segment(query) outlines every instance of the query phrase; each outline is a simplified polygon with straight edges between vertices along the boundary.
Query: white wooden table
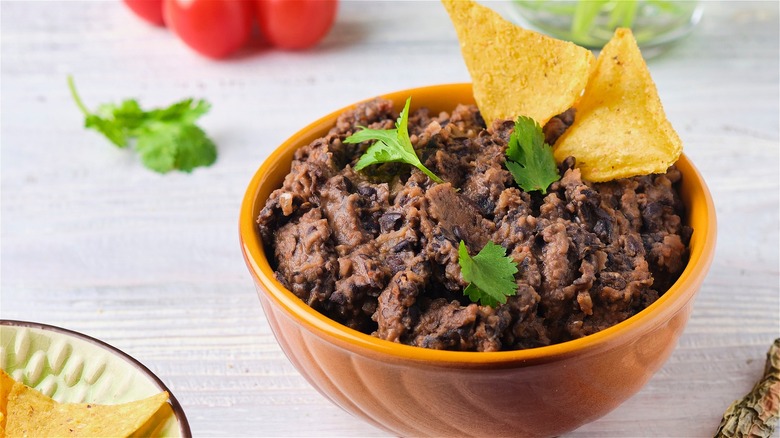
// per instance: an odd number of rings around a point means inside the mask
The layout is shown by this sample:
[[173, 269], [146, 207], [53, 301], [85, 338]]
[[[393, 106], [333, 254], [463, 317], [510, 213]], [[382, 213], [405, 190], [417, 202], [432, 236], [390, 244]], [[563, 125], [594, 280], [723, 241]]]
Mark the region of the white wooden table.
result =
[[[291, 366], [272, 337], [240, 253], [237, 238], [237, 215], [244, 188], [257, 167], [280, 142], [308, 122], [356, 100], [407, 87], [469, 80], [451, 24], [439, 2], [342, 2], [334, 29], [316, 50], [298, 53], [254, 49], [231, 61], [211, 62], [191, 52], [164, 29], [153, 28], [134, 18], [120, 2], [2, 2], [1, 160], [2, 265], [1, 300], [2, 318], [38, 321], [80, 331], [115, 345], [143, 362], [164, 380], [182, 402], [195, 436], [382, 436], [386, 434], [341, 411], [314, 391]], [[778, 2], [707, 2], [703, 20], [692, 35], [649, 64], [669, 116], [685, 143], [685, 149], [708, 181], [719, 215], [719, 241], [713, 268], [696, 301], [692, 318], [672, 357], [643, 390], [612, 413], [569, 436], [711, 436], [724, 409], [750, 388], [761, 372], [766, 349], [779, 332], [779, 93]], [[204, 97], [214, 106], [201, 123], [219, 145], [218, 163], [190, 174], [157, 175], [143, 168], [133, 157], [82, 126], [82, 117], [68, 94], [65, 75], [73, 74], [87, 106], [137, 96], [145, 106], [163, 105], [184, 97]]]

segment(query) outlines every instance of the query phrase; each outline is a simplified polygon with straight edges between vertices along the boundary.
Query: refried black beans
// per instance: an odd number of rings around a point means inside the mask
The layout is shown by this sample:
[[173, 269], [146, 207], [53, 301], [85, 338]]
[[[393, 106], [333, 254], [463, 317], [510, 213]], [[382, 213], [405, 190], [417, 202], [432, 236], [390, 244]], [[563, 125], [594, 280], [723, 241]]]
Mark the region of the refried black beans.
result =
[[[256, 222], [279, 281], [314, 309], [347, 326], [386, 340], [427, 348], [472, 351], [513, 350], [543, 346], [586, 336], [625, 320], [654, 302], [677, 278], [687, 263], [690, 228], [682, 224], [683, 205], [675, 188], [682, 176], [674, 166], [665, 173], [594, 184], [583, 180], [571, 157], [558, 166], [562, 178], [550, 186], [546, 195], [521, 191], [504, 165], [507, 144], [514, 121], [498, 121], [488, 130], [476, 107], [461, 104], [450, 113], [433, 115], [423, 108], [409, 115], [410, 139], [425, 165], [446, 182], [438, 185], [412, 166], [395, 163], [371, 166], [358, 173], [351, 169], [369, 144], [351, 145], [342, 141], [362, 126], [377, 129], [393, 129], [397, 116], [390, 101], [377, 99], [342, 114], [327, 135], [297, 150], [282, 187], [272, 193]], [[518, 265], [517, 294], [495, 308], [475, 304], [462, 294], [467, 284], [461, 277], [457, 246], [462, 239], [474, 255], [490, 240], [504, 247]], [[550, 145], [574, 120], [571, 110], [551, 120], [543, 129]]]

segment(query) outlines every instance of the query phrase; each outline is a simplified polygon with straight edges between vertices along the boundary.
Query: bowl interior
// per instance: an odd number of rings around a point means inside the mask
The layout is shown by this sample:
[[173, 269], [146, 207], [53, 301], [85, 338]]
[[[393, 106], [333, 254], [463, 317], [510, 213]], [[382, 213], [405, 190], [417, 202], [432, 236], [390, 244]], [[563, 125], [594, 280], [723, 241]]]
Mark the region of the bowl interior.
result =
[[164, 391], [168, 391], [170, 404], [166, 404], [140, 431], [142, 436], [183, 437], [191, 436], [188, 422], [180, 405], [170, 390], [144, 365], [117, 349], [101, 341], [79, 333], [53, 326], [23, 321], [2, 320], [0, 324], [0, 367], [15, 379], [62, 403], [85, 403], [118, 404], [142, 399]]
[[[259, 168], [249, 185], [242, 203], [239, 222], [239, 230], [244, 257], [256, 282], [269, 294], [271, 299], [306, 328], [345, 346], [358, 347], [364, 352], [406, 360], [433, 362], [443, 364], [511, 366], [519, 362], [526, 364], [543, 363], [587, 351], [593, 352], [608, 347], [611, 340], [629, 333], [638, 334], [649, 330], [675, 314], [695, 295], [708, 270], [714, 252], [716, 224], [714, 206], [709, 192], [700, 174], [684, 154], [676, 164], [683, 174], [681, 194], [686, 207], [685, 223], [694, 229], [690, 245], [690, 257], [688, 265], [678, 280], [661, 298], [638, 314], [616, 325], [586, 337], [554, 345], [523, 350], [484, 353], [431, 350], [389, 342], [348, 328], [313, 310], [285, 288], [276, 280], [258, 233], [255, 220], [273, 190], [279, 187], [289, 170], [294, 151], [322, 136], [333, 126], [338, 115], [355, 105], [331, 113], [312, 123], [296, 133], [276, 149]], [[400, 91], [380, 96], [394, 101], [396, 111], [400, 111], [406, 99], [412, 96], [411, 111], [424, 106], [434, 113], [453, 110], [458, 104], [473, 104], [474, 100], [470, 83], [431, 86]]]

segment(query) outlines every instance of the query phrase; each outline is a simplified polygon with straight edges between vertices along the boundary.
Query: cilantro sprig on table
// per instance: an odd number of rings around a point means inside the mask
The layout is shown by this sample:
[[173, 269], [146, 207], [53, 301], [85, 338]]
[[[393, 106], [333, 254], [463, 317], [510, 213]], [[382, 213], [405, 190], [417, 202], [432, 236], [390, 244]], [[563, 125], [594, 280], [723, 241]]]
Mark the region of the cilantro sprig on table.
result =
[[472, 302], [478, 302], [482, 305], [495, 307], [500, 303], [506, 303], [507, 297], [516, 295], [517, 285], [514, 279], [514, 274], [518, 272], [517, 265], [512, 258], [506, 255], [506, 250], [501, 246], [489, 241], [475, 257], [470, 256], [465, 243], [461, 239], [458, 252], [462, 278], [469, 283], [463, 294], [468, 296]]
[[545, 143], [543, 131], [539, 124], [530, 117], [520, 116], [515, 122], [514, 130], [510, 136], [509, 144], [506, 151], [506, 166], [519, 186], [527, 192], [539, 190], [544, 194], [551, 183], [556, 181], [560, 178], [551, 147]]
[[132, 142], [145, 167], [163, 174], [174, 169], [190, 173], [195, 167], [212, 165], [217, 157], [217, 147], [201, 128], [196, 125], [195, 121], [210, 109], [210, 104], [203, 100], [185, 99], [167, 107], [144, 111], [135, 99], [127, 99], [118, 104], [102, 104], [93, 113], [84, 105], [76, 90], [73, 78], [68, 76], [68, 84], [73, 98], [85, 117], [85, 127], [100, 132], [110, 141], [119, 148], [127, 148]]
[[416, 153], [411, 142], [408, 132], [408, 115], [411, 97], [406, 100], [405, 105], [396, 123], [396, 129], [380, 130], [363, 128], [345, 139], [344, 142], [354, 144], [369, 141], [375, 141], [358, 160], [354, 169], [358, 171], [370, 165], [375, 164], [394, 162], [406, 163], [416, 167], [424, 173], [433, 181], [437, 183], [443, 183], [441, 179], [423, 165]]

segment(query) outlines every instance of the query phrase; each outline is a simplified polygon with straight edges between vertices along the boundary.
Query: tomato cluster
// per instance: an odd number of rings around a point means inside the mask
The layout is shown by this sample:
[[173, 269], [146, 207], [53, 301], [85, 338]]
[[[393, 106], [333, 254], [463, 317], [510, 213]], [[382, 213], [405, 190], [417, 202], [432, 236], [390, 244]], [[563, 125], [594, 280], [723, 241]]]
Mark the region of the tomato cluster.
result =
[[306, 49], [314, 45], [324, 37], [332, 25], [335, 18], [338, 0], [124, 0], [125, 4], [138, 16], [155, 25], [168, 27], [185, 43], [193, 49], [205, 56], [218, 59], [228, 56], [246, 44], [251, 37], [253, 23], [257, 22], [264, 38], [271, 44], [277, 47], [290, 50]]

